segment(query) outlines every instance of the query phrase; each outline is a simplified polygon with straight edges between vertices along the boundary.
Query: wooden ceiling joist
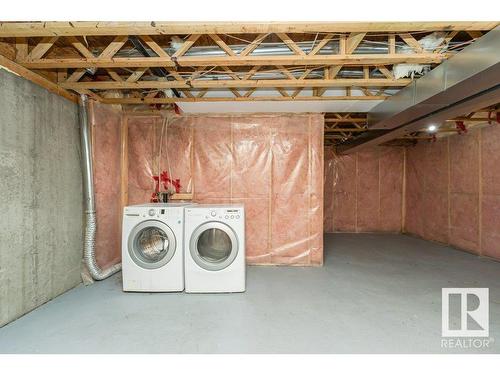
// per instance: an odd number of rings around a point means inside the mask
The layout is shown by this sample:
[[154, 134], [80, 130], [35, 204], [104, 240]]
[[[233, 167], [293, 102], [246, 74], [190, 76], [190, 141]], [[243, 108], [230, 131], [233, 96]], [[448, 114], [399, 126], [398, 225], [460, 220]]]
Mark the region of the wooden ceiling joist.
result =
[[88, 36], [146, 35], [209, 34], [220, 34], [228, 33], [235, 34], [268, 33], [336, 33], [363, 32], [402, 32], [463, 31], [473, 31], [490, 30], [497, 26], [499, 22], [484, 22], [264, 22], [248, 22], [244, 23], [238, 22], [4, 22], [0, 23], [0, 37]]
[[[493, 106], [477, 110], [466, 115], [444, 120], [434, 132], [430, 133], [426, 128], [420, 129], [414, 132], [403, 134], [396, 139], [428, 140], [432, 141], [439, 137], [457, 134], [465, 135], [462, 129], [456, 127], [456, 122], [462, 122], [466, 129], [470, 130], [478, 126], [492, 125], [499, 126], [496, 121], [499, 108], [499, 104]], [[327, 113], [325, 116], [324, 132], [325, 136], [325, 140], [329, 140], [329, 145], [340, 145], [346, 141], [351, 140], [355, 138], [363, 133], [380, 131], [377, 129], [371, 129], [367, 127], [367, 119], [366, 114], [336, 113]]]
[[390, 65], [402, 63], [415, 64], [428, 64], [439, 63], [447, 58], [447, 54], [431, 53], [421, 53], [417, 54], [368, 54], [334, 55], [308, 55], [300, 56], [296, 55], [266, 56], [214, 56], [208, 57], [190, 56], [176, 57], [175, 62], [169, 57], [136, 57], [130, 58], [126, 57], [106, 58], [49, 58], [33, 60], [19, 61], [23, 66], [29, 69], [84, 68], [107, 68], [172, 67], [178, 66], [185, 67], [235, 66], [258, 66], [281, 65], [296, 66], [313, 65], [317, 66], [324, 65], [358, 66], [369, 65]]
[[408, 85], [411, 81], [410, 79], [385, 79], [374, 78], [370, 79], [335, 79], [331, 80], [315, 79], [310, 79], [302, 80], [294, 79], [280, 80], [276, 79], [264, 80], [243, 80], [239, 79], [213, 80], [177, 81], [138, 81], [134, 82], [120, 81], [96, 81], [74, 82], [64, 82], [60, 84], [63, 88], [76, 90], [85, 88], [86, 89], [111, 90], [116, 89], [162, 89], [183, 88], [187, 89], [194, 88], [209, 88], [213, 89], [220, 88], [271, 88], [282, 87], [286, 88], [299, 87], [343, 87], [352, 85], [370, 87], [395, 87]]
[[[66, 96], [71, 90], [77, 93], [86, 93], [99, 100], [105, 101], [105, 90], [121, 90], [133, 103], [147, 100], [181, 101], [252, 100], [382, 100], [410, 83], [413, 79], [395, 79], [393, 69], [395, 64], [425, 64], [434, 67], [456, 53], [456, 49], [447, 50], [444, 44], [431, 51], [424, 49], [418, 40], [431, 31], [445, 31], [445, 45], [452, 39], [459, 43], [471, 43], [496, 26], [499, 22], [418, 22], [384, 23], [356, 22], [282, 22], [251, 23], [222, 22], [0, 22], [0, 55], [14, 65], [29, 79], [35, 79]], [[182, 98], [155, 98], [156, 93], [164, 89], [172, 89]], [[260, 88], [275, 90], [281, 96], [258, 96], [253, 93]], [[229, 97], [215, 98], [204, 93], [214, 89], [226, 91]], [[328, 90], [341, 87], [345, 95], [327, 96]], [[403, 42], [413, 53], [401, 53], [400, 48]], [[374, 43], [378, 45], [385, 44], [386, 48], [371, 49]], [[307, 88], [312, 89], [312, 97], [302, 92]]]

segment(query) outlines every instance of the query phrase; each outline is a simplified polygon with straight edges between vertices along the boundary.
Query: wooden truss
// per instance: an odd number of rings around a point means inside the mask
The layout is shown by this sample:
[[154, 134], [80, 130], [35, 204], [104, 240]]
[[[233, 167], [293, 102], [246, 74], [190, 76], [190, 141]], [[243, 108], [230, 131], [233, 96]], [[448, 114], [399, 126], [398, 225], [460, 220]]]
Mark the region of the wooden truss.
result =
[[[419, 131], [407, 134], [400, 138], [397, 138], [395, 143], [391, 141], [391, 144], [398, 144], [402, 141], [433, 140], [440, 137], [461, 133], [489, 124], [498, 126], [497, 118], [497, 113], [500, 113], [500, 104], [475, 111], [463, 116], [447, 120], [442, 124], [438, 128], [435, 132], [429, 133], [427, 129], [422, 129]], [[327, 113], [325, 116], [324, 135], [325, 141], [325, 146], [337, 145], [357, 137], [364, 133], [378, 130], [367, 128], [367, 113]]]
[[[74, 101], [74, 92], [87, 94], [100, 101], [119, 104], [166, 103], [186, 101], [333, 100], [381, 100], [410, 83], [411, 79], [396, 79], [392, 72], [392, 65], [404, 63], [436, 65], [448, 58], [454, 52], [446, 52], [440, 47], [432, 51], [425, 51], [418, 41], [425, 33], [436, 31], [446, 32], [445, 44], [461, 33], [467, 35], [465, 43], [469, 43], [496, 26], [496, 22], [420, 23], [258, 23], [241, 24], [231, 23], [91, 22], [0, 23], [0, 64]], [[280, 44], [287, 52], [256, 54], [256, 50], [269, 43]], [[209, 48], [217, 53], [203, 54], [191, 53], [198, 47]], [[359, 48], [375, 43], [386, 47], [375, 51]], [[411, 53], [398, 52], [398, 46], [404, 45]]]
[[370, 131], [367, 127], [367, 118], [366, 113], [325, 113], [324, 129], [325, 146], [338, 144], [351, 139], [365, 132]]

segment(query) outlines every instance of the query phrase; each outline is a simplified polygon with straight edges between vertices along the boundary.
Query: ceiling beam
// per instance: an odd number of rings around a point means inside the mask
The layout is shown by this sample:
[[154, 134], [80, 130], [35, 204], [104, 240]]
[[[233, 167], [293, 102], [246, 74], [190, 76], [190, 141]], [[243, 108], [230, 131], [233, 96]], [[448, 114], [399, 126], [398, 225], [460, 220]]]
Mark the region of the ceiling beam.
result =
[[274, 88], [279, 87], [283, 88], [298, 87], [339, 87], [352, 86], [375, 87], [389, 87], [404, 86], [408, 85], [411, 81], [410, 79], [399, 79], [374, 78], [370, 79], [334, 79], [330, 80], [316, 79], [299, 80], [281, 79], [257, 80], [197, 80], [188, 82], [186, 81], [140, 81], [136, 82], [98, 81], [72, 82], [64, 82], [60, 84], [63, 88], [76, 90], [83, 89], [111, 90], [112, 89], [142, 89], [195, 88]]
[[463, 30], [464, 31], [486, 31], [494, 28], [500, 23], [494, 21], [490, 22], [264, 22], [136, 22], [0, 22], [0, 37], [28, 37], [61, 36], [147, 35], [184, 34], [265, 33], [338, 33], [361, 32], [422, 32]]
[[[428, 64], [443, 62], [449, 55], [436, 53], [421, 53], [419, 54], [361, 54], [329, 55], [309, 55], [301, 56], [297, 55], [257, 56], [219, 56], [213, 57], [183, 56], [175, 58], [178, 66], [187, 67], [192, 66], [196, 67], [229, 66], [256, 66], [281, 65], [285, 66], [322, 65], [347, 65], [351, 66], [374, 65], [390, 65], [402, 63]], [[30, 61], [19, 61], [25, 68], [33, 69], [91, 68], [162, 67], [175, 67], [176, 63], [169, 57], [137, 57], [131, 58], [119, 57], [106, 59], [98, 57], [94, 58], [61, 58], [41, 59]]]

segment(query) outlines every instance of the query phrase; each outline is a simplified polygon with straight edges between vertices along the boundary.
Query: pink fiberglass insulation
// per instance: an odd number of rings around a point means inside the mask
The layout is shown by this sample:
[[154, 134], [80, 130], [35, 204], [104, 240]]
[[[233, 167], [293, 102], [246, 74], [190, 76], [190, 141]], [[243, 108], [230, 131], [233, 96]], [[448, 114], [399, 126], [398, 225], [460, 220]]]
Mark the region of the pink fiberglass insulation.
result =
[[446, 142], [436, 142], [428, 144], [420, 143], [414, 148], [410, 147], [407, 151], [406, 216], [406, 231], [413, 233], [430, 240], [446, 243], [448, 242], [448, 232], [447, 228], [448, 222], [448, 155]]
[[449, 221], [447, 225], [449, 228], [448, 235], [450, 244], [460, 248], [467, 249], [477, 253], [479, 250], [479, 184], [479, 136], [480, 132], [475, 131], [465, 136], [455, 136], [449, 137], [448, 143], [449, 173], [449, 178], [447, 186], [449, 194]]
[[400, 232], [402, 228], [402, 215], [404, 151], [402, 148], [388, 147], [378, 147], [352, 155], [336, 156], [332, 148], [327, 147], [325, 151], [325, 169], [324, 228], [325, 232]]
[[[156, 119], [147, 117], [143, 118], [138, 118], [132, 117], [127, 120], [128, 158], [128, 204], [131, 205], [149, 202], [154, 186], [154, 182], [151, 177], [154, 173], [151, 169], [152, 162], [156, 146]], [[155, 170], [154, 175], [158, 174]]]
[[481, 254], [500, 259], [500, 152], [499, 148], [500, 140], [500, 126], [498, 125], [487, 128], [481, 129], [480, 139], [481, 177], [480, 181], [481, 191], [481, 216], [480, 220], [481, 234]]
[[500, 153], [498, 147], [500, 140], [500, 128], [497, 124], [480, 129], [476, 129], [462, 135], [455, 135], [428, 143], [420, 143], [416, 146], [407, 148], [406, 203], [406, 220], [405, 231], [419, 236], [425, 239], [446, 243], [473, 253], [500, 259], [500, 167]]
[[158, 117], [144, 116], [146, 117], [127, 116], [128, 142], [128, 205], [148, 203], [155, 186], [152, 176], [156, 176], [163, 171], [167, 171], [170, 176], [181, 180], [182, 187], [181, 192], [192, 192], [192, 168], [191, 155], [193, 142], [191, 120], [181, 121], [172, 121]]
[[96, 244], [96, 259], [99, 266], [105, 269], [121, 261], [121, 223], [122, 211], [120, 198], [121, 194], [121, 156], [120, 152], [121, 132], [121, 112], [114, 109], [110, 106], [104, 105], [90, 101], [90, 122], [92, 133], [94, 180], [96, 213], [97, 221]]
[[170, 176], [181, 180], [181, 192], [193, 192], [193, 201], [201, 203], [244, 203], [246, 211], [246, 250], [248, 264], [321, 265], [323, 260], [323, 182], [323, 115], [304, 115], [182, 116], [166, 120], [160, 117], [127, 116], [128, 130], [128, 193], [129, 205], [148, 202], [154, 187], [152, 175], [157, 175], [159, 171], [168, 170]]

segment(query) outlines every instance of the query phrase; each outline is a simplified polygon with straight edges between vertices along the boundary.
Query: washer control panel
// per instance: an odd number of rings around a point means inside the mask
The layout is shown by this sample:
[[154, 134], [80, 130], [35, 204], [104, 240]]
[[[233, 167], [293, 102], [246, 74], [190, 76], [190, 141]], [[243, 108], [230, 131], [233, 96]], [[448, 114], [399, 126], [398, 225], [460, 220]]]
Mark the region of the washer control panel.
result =
[[167, 210], [166, 210], [162, 208], [150, 208], [147, 212], [147, 214], [144, 214], [141, 216], [145, 217], [149, 216], [150, 217], [158, 217], [156, 218], [162, 217], [166, 217], [167, 215]]
[[182, 224], [183, 218], [183, 214], [182, 210], [170, 210], [164, 207], [148, 207], [133, 206], [129, 207], [125, 207], [124, 211], [124, 215], [128, 217], [136, 217], [141, 218], [144, 220], [162, 220], [166, 222], [168, 220], [169, 223], [175, 223]]

